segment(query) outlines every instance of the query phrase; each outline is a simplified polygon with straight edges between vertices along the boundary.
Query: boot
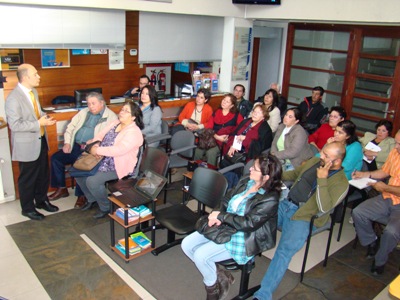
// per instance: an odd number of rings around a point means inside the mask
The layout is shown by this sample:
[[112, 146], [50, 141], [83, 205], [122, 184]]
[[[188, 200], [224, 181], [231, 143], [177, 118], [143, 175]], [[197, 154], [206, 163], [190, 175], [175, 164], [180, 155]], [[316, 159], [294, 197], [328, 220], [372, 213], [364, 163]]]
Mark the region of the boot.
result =
[[220, 292], [219, 299], [221, 300], [225, 299], [228, 294], [230, 286], [230, 285], [234, 283], [234, 278], [232, 274], [224, 269], [222, 266], [217, 265], [217, 281], [220, 285]]
[[218, 281], [217, 279], [217, 281], [214, 285], [210, 286], [205, 286], [206, 292], [207, 292], [207, 296], [206, 300], [219, 300], [220, 290], [220, 285]]

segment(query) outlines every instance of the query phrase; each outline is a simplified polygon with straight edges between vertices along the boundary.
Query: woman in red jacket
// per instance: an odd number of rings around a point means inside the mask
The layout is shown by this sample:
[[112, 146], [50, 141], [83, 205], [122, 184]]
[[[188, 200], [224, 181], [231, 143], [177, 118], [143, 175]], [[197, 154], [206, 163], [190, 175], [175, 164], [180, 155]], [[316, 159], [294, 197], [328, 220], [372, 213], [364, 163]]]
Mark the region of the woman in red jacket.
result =
[[179, 116], [177, 125], [172, 128], [171, 132], [172, 136], [175, 132], [186, 129], [194, 132], [198, 131], [202, 129], [207, 128], [207, 124], [209, 120], [212, 116], [213, 111], [210, 105], [207, 104], [211, 97], [211, 93], [208, 89], [200, 88], [197, 93], [196, 100], [191, 102], [187, 103], [182, 111]]

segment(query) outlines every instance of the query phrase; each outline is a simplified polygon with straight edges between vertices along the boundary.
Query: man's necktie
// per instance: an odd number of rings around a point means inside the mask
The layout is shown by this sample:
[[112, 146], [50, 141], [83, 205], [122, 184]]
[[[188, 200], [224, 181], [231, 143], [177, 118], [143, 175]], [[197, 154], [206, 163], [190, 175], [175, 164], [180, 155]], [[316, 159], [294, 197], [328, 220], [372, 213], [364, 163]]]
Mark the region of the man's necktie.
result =
[[[40, 115], [38, 106], [35, 99], [34, 93], [31, 91], [29, 92], [30, 96], [33, 106], [35, 113], [37, 117], [37, 119], [40, 119]], [[41, 136], [45, 135], [44, 134], [44, 127], [42, 126], [41, 125], [40, 130]]]

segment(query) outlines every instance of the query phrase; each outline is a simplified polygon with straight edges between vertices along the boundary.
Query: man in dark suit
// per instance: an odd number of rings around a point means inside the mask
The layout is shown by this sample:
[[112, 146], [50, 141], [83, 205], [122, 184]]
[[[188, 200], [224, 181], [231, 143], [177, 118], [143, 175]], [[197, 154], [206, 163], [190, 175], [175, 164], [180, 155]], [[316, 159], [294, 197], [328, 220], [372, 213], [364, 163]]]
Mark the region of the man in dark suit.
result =
[[12, 160], [19, 162], [20, 174], [18, 180], [18, 186], [22, 211], [22, 215], [34, 220], [42, 220], [45, 216], [38, 212], [35, 208], [43, 209], [50, 212], [56, 212], [59, 208], [49, 203], [47, 195], [49, 180], [48, 145], [45, 126], [54, 125], [56, 121], [42, 112], [38, 98], [38, 94], [36, 88], [40, 82], [40, 77], [35, 67], [29, 64], [22, 64], [17, 69], [18, 84], [6, 99], [5, 110], [7, 119], [11, 132]]

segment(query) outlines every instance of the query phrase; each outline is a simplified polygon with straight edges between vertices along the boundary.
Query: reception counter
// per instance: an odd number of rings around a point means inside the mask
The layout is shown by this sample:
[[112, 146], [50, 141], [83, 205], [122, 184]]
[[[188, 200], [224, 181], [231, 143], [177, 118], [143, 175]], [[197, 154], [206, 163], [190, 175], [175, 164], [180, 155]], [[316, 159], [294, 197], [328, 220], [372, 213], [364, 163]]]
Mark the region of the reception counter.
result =
[[[71, 111], [72, 107], [69, 109], [49, 112], [47, 113], [57, 121], [55, 125], [46, 127], [49, 144], [49, 157], [63, 146], [63, 134], [68, 123], [79, 111], [75, 110]], [[195, 98], [189, 98], [185, 99], [181, 99], [165, 100], [159, 100], [159, 104], [163, 112], [163, 119], [172, 122], [177, 120], [179, 114], [185, 105], [189, 102], [195, 100]], [[219, 107], [224, 94], [219, 94], [217, 95], [213, 95], [209, 103], [215, 111]], [[18, 188], [17, 185], [19, 173], [18, 162], [13, 162], [12, 166], [17, 198], [19, 198]], [[111, 110], [118, 114], [118, 113], [123, 105], [123, 103], [119, 104], [113, 104], [107, 105]]]

